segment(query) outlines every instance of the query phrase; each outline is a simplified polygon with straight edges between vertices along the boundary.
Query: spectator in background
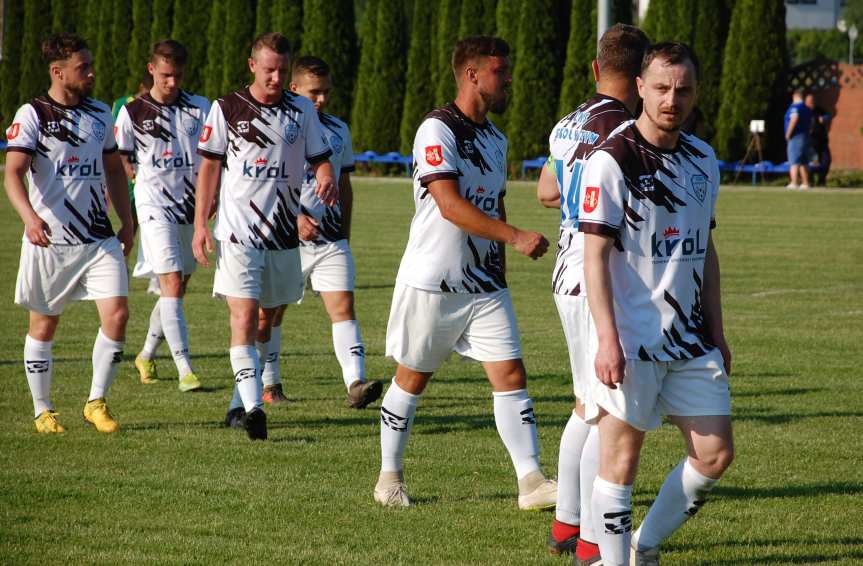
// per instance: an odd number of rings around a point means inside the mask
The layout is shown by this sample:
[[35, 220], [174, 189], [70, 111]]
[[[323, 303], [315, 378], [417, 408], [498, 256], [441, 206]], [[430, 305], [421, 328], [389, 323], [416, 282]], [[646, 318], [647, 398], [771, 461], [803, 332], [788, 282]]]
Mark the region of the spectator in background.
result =
[[808, 94], [805, 98], [805, 105], [812, 113], [812, 118], [810, 132], [810, 138], [811, 148], [816, 158], [819, 165], [819, 171], [814, 174], [813, 185], [817, 185], [826, 186], [826, 181], [831, 163], [831, 155], [829, 147], [829, 132], [832, 116], [823, 108], [815, 105], [815, 99], [812, 94]]
[[809, 135], [812, 118], [812, 112], [804, 103], [804, 96], [802, 91], [796, 89], [793, 94], [793, 100], [784, 117], [784, 129], [787, 142], [787, 153], [790, 170], [790, 182], [786, 188], [793, 189], [809, 189], [808, 157], [809, 149]]

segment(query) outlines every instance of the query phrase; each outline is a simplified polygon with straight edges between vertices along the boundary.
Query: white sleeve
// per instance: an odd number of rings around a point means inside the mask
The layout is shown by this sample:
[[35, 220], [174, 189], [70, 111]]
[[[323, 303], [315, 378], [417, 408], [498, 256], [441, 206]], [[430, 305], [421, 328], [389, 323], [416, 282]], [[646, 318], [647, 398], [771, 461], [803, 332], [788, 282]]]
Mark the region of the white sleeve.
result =
[[344, 127], [344, 135], [342, 157], [341, 171], [344, 173], [349, 173], [355, 171], [355, 164], [351, 133], [349, 127]]
[[457, 163], [458, 159], [455, 136], [451, 130], [441, 121], [434, 118], [425, 120], [420, 126], [415, 137], [413, 150], [417, 173], [421, 186], [425, 187], [432, 181], [443, 179], [458, 179]]
[[626, 192], [625, 180], [619, 165], [607, 151], [596, 151], [587, 160], [580, 179], [579, 188], [578, 219], [579, 231], [617, 238], [624, 223], [624, 196]]
[[316, 164], [329, 158], [332, 152], [326, 139], [323, 133], [323, 129], [318, 116], [317, 112], [311, 102], [304, 98], [302, 100], [309, 102], [303, 110], [304, 117], [305, 153], [305, 159], [311, 164]]
[[6, 131], [7, 147], [7, 151], [18, 151], [31, 154], [35, 152], [39, 137], [39, 119], [33, 106], [28, 103], [23, 105], [16, 113], [12, 123]]
[[226, 155], [228, 145], [227, 124], [220, 105], [217, 99], [213, 104], [208, 114], [201, 134], [199, 138], [197, 152], [204, 157], [216, 159], [221, 159]]
[[710, 223], [710, 228], [713, 229], [716, 225], [715, 215], [716, 213], [716, 205], [720, 189], [720, 172], [718, 163], [714, 156], [712, 169], [711, 188], [711, 196]]
[[118, 113], [114, 128], [115, 136], [120, 153], [126, 155], [132, 155], [135, 151], [135, 138], [131, 118], [125, 104]]

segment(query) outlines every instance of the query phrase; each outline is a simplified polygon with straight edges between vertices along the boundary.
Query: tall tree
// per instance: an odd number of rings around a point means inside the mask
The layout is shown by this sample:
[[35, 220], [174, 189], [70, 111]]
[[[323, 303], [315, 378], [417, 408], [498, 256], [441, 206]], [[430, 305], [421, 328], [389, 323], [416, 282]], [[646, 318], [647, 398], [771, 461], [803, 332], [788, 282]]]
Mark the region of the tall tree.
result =
[[458, 39], [470, 36], [479, 35], [494, 35], [496, 27], [496, 0], [467, 0], [462, 3], [459, 16]]
[[173, 0], [153, 0], [152, 9], [152, 21], [150, 33], [149, 44], [151, 46], [158, 41], [164, 39], [171, 37], [173, 18]]
[[174, 0], [173, 21], [171, 36], [186, 47], [189, 57], [184, 73], [183, 88], [191, 92], [200, 93], [204, 92], [204, 71], [207, 60], [207, 35], [201, 31], [208, 29], [210, 13], [210, 2], [206, 0]]
[[439, 106], [454, 99], [456, 91], [455, 82], [451, 67], [451, 60], [454, 47], [458, 39], [461, 11], [461, 0], [441, 0], [437, 31], [437, 62], [438, 72], [436, 88], [436, 105]]
[[223, 46], [223, 69], [222, 92], [229, 92], [240, 88], [249, 83], [250, 72], [248, 66], [249, 53], [254, 31], [255, 19], [255, 13], [248, 9], [248, 3], [244, 0], [224, 0], [225, 12], [225, 27], [222, 36]]
[[347, 118], [349, 116], [357, 63], [357, 39], [354, 21], [354, 0], [305, 0], [303, 10], [303, 53], [320, 57], [328, 63], [331, 69], [334, 87], [327, 111], [337, 116]]
[[93, 94], [95, 98], [110, 103], [113, 99], [113, 86], [115, 69], [114, 58], [120, 54], [115, 55], [114, 46], [111, 41], [112, 35], [114, 13], [112, 0], [100, 0], [98, 7], [98, 25], [94, 26], [93, 30], [96, 47], [93, 52], [96, 81]]
[[375, 54], [377, 34], [377, 15], [378, 0], [367, 0], [361, 22], [359, 39], [360, 45], [360, 57], [359, 70], [355, 87], [351, 117], [351, 132], [355, 148], [370, 149], [370, 140], [367, 136], [371, 127], [371, 123], [368, 118], [368, 110], [372, 86], [376, 80], [375, 73]]
[[[515, 72], [517, 60], [517, 47], [518, 21], [520, 10], [521, 0], [499, 0], [496, 6], [496, 35], [506, 41], [510, 47], [510, 56], [511, 74]], [[505, 132], [507, 131], [507, 122], [508, 118], [512, 113], [512, 100], [510, 100], [510, 106], [502, 115], [493, 115], [492, 120], [498, 128]]]
[[596, 20], [596, 3], [592, 0], [573, 0], [571, 8], [570, 27], [566, 51], [566, 59], [563, 75], [558, 113], [559, 117], [569, 113], [590, 96], [594, 90], [594, 79], [591, 65], [596, 53]]
[[519, 159], [532, 158], [547, 153], [547, 135], [555, 122], [560, 83], [560, 74], [555, 52], [548, 47], [557, 43], [555, 19], [557, 7], [555, 0], [539, 0], [534, 2], [523, 2], [520, 9], [518, 40], [518, 60], [513, 81], [513, 108], [508, 120], [510, 131], [510, 158]]
[[20, 76], [21, 68], [24, 10], [23, 3], [17, 2], [10, 2], [6, 4], [4, 15], [5, 23], [2, 50], [3, 56], [0, 62], [0, 116], [4, 127], [10, 125], [19, 104], [19, 94], [18, 81]]
[[378, 152], [395, 151], [399, 149], [399, 130], [401, 118], [405, 84], [406, 26], [405, 12], [401, 3], [380, 2], [377, 7], [377, 35], [375, 43], [375, 79], [371, 86], [368, 107], [368, 120], [373, 126], [364, 135], [370, 148]]
[[111, 4], [113, 9], [112, 24], [110, 35], [110, 42], [112, 46], [112, 53], [113, 69], [111, 75], [111, 84], [108, 88], [112, 94], [108, 102], [126, 93], [126, 89], [128, 78], [127, 67], [123, 55], [129, 46], [131, 33], [131, 0], [114, 0]]
[[424, 116], [434, 107], [434, 81], [429, 80], [435, 66], [429, 56], [433, 51], [432, 24], [435, 18], [435, 2], [421, 1], [414, 2], [414, 9], [412, 17], [412, 30], [408, 55], [407, 80], [402, 118], [400, 128], [400, 153], [411, 154], [415, 133]]
[[736, 159], [743, 156], [749, 136], [749, 121], [755, 119], [766, 119], [768, 153], [779, 156], [784, 150], [782, 126], [782, 114], [787, 101], [786, 86], [787, 56], [785, 40], [785, 8], [783, 0], [737, 0], [732, 15], [730, 30], [725, 50], [721, 83], [721, 100], [719, 112], [718, 129], [714, 144], [720, 157], [724, 159]]
[[657, 42], [673, 40], [674, 36], [677, 32], [677, 16], [676, 11], [678, 4], [678, 0], [651, 0], [642, 27], [646, 34], [653, 40]]
[[700, 64], [700, 72], [698, 84], [697, 104], [705, 119], [708, 140], [712, 139], [714, 132], [719, 110], [720, 98], [720, 81], [722, 74], [722, 57], [728, 32], [729, 15], [723, 4], [714, 0], [698, 0], [696, 11], [696, 21], [692, 46]]
[[222, 84], [224, 61], [224, 45], [223, 36], [225, 28], [225, 0], [212, 0], [207, 30], [208, 41], [207, 46], [207, 55], [204, 76], [204, 92], [207, 97], [212, 100], [228, 92], [223, 90]]
[[[85, 0], [51, 0], [51, 33], [58, 33], [65, 32], [72, 33], [76, 33], [77, 27], [78, 3]], [[9, 10], [12, 3], [7, 3], [7, 10]]]
[[[150, 48], [149, 42], [152, 25], [152, 17], [151, 4], [149, 0], [132, 0], [132, 18], [131, 35], [127, 55], [127, 65], [128, 69], [126, 87], [126, 92], [135, 92], [146, 70], [146, 65]], [[82, 2], [87, 0], [78, 0]]]
[[19, 101], [28, 100], [48, 88], [50, 81], [48, 72], [41, 58], [41, 43], [50, 32], [51, 20], [45, 17], [50, 11], [50, 0], [31, 0], [24, 3], [23, 26], [23, 35], [21, 43], [21, 59], [20, 74], [17, 78]]
[[[275, 0], [272, 4], [272, 9], [271, 24], [269, 28], [261, 31], [274, 31], [279, 32], [286, 36], [291, 42], [291, 48], [293, 53], [299, 53], [302, 47], [303, 23], [303, 0]], [[351, 18], [352, 23], [355, 18]]]

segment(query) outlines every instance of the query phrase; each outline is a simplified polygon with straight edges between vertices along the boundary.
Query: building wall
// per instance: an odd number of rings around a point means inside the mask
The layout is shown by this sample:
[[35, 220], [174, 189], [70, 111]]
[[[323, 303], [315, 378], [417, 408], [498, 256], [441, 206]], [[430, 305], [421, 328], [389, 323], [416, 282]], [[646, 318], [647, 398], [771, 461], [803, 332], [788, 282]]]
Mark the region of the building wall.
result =
[[837, 169], [854, 169], [863, 170], [863, 65], [849, 65], [844, 63], [839, 65], [840, 69], [838, 96], [835, 101], [835, 107], [834, 116], [829, 135], [829, 141], [833, 162], [833, 167]]
[[840, 13], [840, 0], [816, 0], [812, 3], [805, 0], [786, 0], [786, 29], [835, 29]]

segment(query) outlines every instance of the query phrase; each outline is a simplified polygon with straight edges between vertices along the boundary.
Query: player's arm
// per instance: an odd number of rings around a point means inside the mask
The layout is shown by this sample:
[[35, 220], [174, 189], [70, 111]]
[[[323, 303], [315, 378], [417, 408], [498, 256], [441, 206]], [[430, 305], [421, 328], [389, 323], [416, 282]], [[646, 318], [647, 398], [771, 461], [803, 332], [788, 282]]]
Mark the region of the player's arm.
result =
[[702, 296], [705, 325], [708, 340], [719, 348], [724, 362], [726, 373], [730, 375], [732, 358], [730, 349], [725, 339], [721, 303], [720, 270], [719, 258], [711, 235], [709, 236], [703, 275]]
[[334, 173], [332, 165], [328, 159], [324, 159], [311, 164], [315, 172], [316, 184], [315, 192], [318, 197], [325, 205], [330, 206], [336, 203], [338, 199], [338, 187], [335, 182]]
[[553, 169], [555, 163], [550, 156], [547, 163], [542, 167], [537, 187], [537, 197], [539, 201], [544, 207], [551, 208], [560, 208], [560, 191], [556, 175]]
[[126, 177], [129, 179], [127, 180], [134, 182], [136, 176], [136, 172], [135, 168], [130, 159], [128, 155], [121, 153], [120, 156], [121, 163]]
[[788, 126], [786, 130], [785, 135], [786, 140], [790, 140], [792, 136], [792, 132], [793, 132], [797, 124], [799, 117], [797, 113], [795, 113], [790, 116]]
[[209, 267], [209, 261], [206, 253], [213, 253], [213, 241], [208, 222], [211, 211], [214, 207], [221, 173], [221, 160], [214, 157], [202, 156], [196, 184], [194, 231], [192, 246], [193, 253], [197, 261], [205, 267]]
[[352, 184], [349, 173], [343, 172], [339, 178], [339, 191], [338, 200], [340, 205], [342, 216], [342, 224], [345, 237], [350, 240], [352, 214], [353, 196]]
[[[502, 222], [507, 222], [507, 212], [506, 212], [504, 196], [502, 194], [499, 198], [498, 211], [499, 209], [499, 217]], [[500, 248], [500, 256], [502, 269], [504, 276], [506, 273], [506, 247], [502, 245]]]
[[25, 235], [32, 244], [42, 247], [48, 247], [51, 233], [49, 226], [35, 211], [30, 202], [27, 188], [24, 181], [26, 174], [30, 167], [32, 158], [30, 154], [19, 151], [8, 151], [6, 159], [4, 181], [6, 193], [13, 207], [18, 214], [25, 226]]
[[483, 238], [497, 241], [510, 245], [524, 255], [536, 259], [544, 255], [548, 248], [548, 242], [543, 235], [537, 232], [521, 230], [501, 220], [489, 217], [483, 212], [460, 195], [457, 179], [445, 178], [429, 182], [427, 189], [434, 199], [443, 218], [451, 222], [466, 232]]
[[625, 363], [615, 319], [613, 305], [613, 296], [609, 266], [609, 259], [614, 240], [609, 236], [585, 232], [584, 243], [584, 267], [589, 307], [597, 331], [598, 348], [594, 363], [596, 374], [600, 381], [611, 389], [616, 389], [618, 384], [623, 381]]
[[117, 234], [118, 238], [123, 246], [124, 255], [128, 256], [132, 249], [134, 237], [134, 225], [129, 197], [126, 175], [120, 156], [117, 151], [103, 153], [103, 160], [108, 194], [121, 222], [121, 227]]

